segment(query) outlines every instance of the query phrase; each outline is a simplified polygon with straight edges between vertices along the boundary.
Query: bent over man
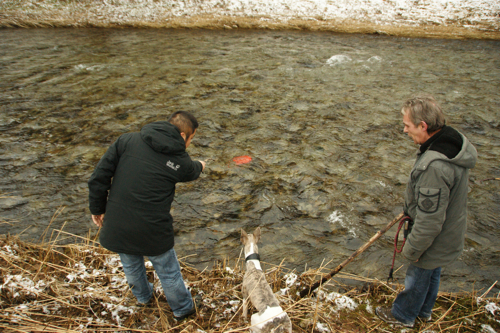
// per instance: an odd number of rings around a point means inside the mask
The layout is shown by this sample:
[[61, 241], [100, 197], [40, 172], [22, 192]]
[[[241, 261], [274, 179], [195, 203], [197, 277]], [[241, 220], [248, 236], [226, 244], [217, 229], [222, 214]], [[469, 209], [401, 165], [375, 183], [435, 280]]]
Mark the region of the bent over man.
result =
[[441, 267], [454, 261], [463, 251], [466, 227], [467, 209], [467, 199], [469, 172], [475, 165], [477, 158], [477, 151], [465, 136], [450, 126], [446, 126], [443, 111], [432, 96], [423, 96], [410, 99], [404, 103], [401, 111], [403, 116], [404, 131], [419, 147], [416, 160], [411, 172], [405, 195], [404, 213], [413, 220], [402, 254], [410, 263], [406, 273], [405, 288], [397, 297], [393, 304], [392, 308], [380, 307], [376, 309], [377, 315], [384, 321], [413, 328], [416, 317], [429, 322], [437, 296], [440, 281]]
[[100, 242], [103, 247], [119, 254], [128, 283], [139, 304], [148, 304], [153, 294], [153, 285], [147, 281], [144, 256], [149, 258], [161, 282], [162, 287], [175, 319], [180, 320], [196, 312], [196, 307], [189, 291], [185, 287], [174, 248], [173, 218], [170, 213], [171, 206], [174, 196], [176, 183], [192, 181], [198, 178], [205, 167], [205, 161], [192, 161], [186, 150], [195, 134], [199, 124], [195, 117], [184, 111], [177, 111], [166, 121], [157, 121], [144, 126], [140, 132], [123, 134], [110, 146], [97, 165], [88, 182], [89, 190], [89, 206], [94, 223], [101, 228]]

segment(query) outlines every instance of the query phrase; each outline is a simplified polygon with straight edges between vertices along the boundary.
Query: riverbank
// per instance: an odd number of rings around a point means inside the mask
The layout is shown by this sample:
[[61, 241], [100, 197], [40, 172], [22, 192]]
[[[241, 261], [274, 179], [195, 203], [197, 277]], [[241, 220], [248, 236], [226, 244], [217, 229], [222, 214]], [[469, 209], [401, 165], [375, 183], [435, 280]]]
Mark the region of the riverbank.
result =
[[[217, 262], [213, 269], [200, 271], [184, 264], [181, 257], [183, 276], [192, 293], [203, 295], [203, 304], [198, 311], [197, 316], [179, 323], [175, 322], [152, 269], [148, 266], [148, 276], [155, 284], [157, 298], [151, 307], [138, 307], [128, 287], [117, 256], [105, 250], [91, 239], [78, 237], [61, 231], [53, 236], [55, 240], [43, 244], [24, 242], [13, 236], [0, 238], [0, 265], [2, 272], [0, 280], [0, 327], [3, 332], [101, 332], [105, 331], [150, 332], [231, 332], [248, 331], [250, 323], [241, 317], [242, 309], [241, 283], [244, 272], [241, 258]], [[281, 304], [292, 320], [294, 332], [459, 332], [498, 332], [500, 328], [500, 295], [494, 295], [490, 292], [492, 288], [465, 294], [440, 293], [433, 314], [433, 319], [430, 323], [417, 322], [414, 329], [401, 329], [381, 322], [374, 313], [376, 306], [390, 305], [403, 286], [399, 284], [387, 284], [381, 281], [344, 274], [339, 274], [311, 297], [299, 298], [298, 293], [327, 272], [324, 268], [310, 269], [305, 272], [290, 271], [281, 266], [262, 263], [267, 279]], [[71, 245], [57, 246], [57, 240], [75, 238]], [[358, 287], [341, 284], [342, 279], [356, 280]]]
[[33, 28], [37, 27], [108, 28], [130, 27], [141, 28], [228, 29], [258, 29], [324, 31], [342, 33], [378, 34], [408, 37], [442, 38], [455, 39], [500, 39], [500, 4], [484, 0], [448, 1], [444, 2], [435, 0], [417, 2], [408, 0], [394, 1], [360, 0], [334, 2], [319, 0], [284, 1], [280, 0], [259, 1], [255, 0], [205, 0], [201, 1], [145, 0], [74, 1], [60, 0], [5, 0], [0, 5], [0, 27], [6, 28], [13, 27]]

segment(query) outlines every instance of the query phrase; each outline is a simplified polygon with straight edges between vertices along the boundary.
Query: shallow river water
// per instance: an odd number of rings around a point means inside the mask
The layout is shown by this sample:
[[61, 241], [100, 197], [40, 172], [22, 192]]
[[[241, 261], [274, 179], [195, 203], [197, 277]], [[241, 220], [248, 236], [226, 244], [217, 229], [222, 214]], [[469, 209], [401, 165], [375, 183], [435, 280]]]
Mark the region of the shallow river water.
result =
[[[260, 249], [262, 260], [302, 271], [329, 262], [328, 269], [335, 267], [402, 211], [404, 189], [417, 147], [404, 133], [399, 108], [405, 99], [418, 92], [433, 93], [448, 114], [448, 123], [464, 133], [478, 149], [478, 165], [470, 174], [469, 221], [465, 252], [457, 262], [443, 269], [442, 290], [454, 291], [486, 289], [499, 279], [500, 251], [500, 180], [484, 180], [500, 177], [500, 42], [394, 38], [385, 36], [279, 31], [238, 31], [99, 29], [15, 30], [0, 30], [0, 234], [19, 234], [26, 239], [65, 240], [67, 235], [52, 230], [60, 230], [77, 235], [96, 234], [87, 206], [87, 181], [97, 162], [109, 145], [122, 133], [138, 130], [149, 121], [164, 120], [175, 110], [189, 110], [200, 120], [200, 127], [188, 151], [194, 159], [208, 160], [207, 169], [198, 181], [178, 185], [173, 210], [178, 255], [199, 268], [210, 266], [215, 260], [239, 257], [241, 249], [239, 237], [241, 227], [250, 232], [259, 225], [264, 233]], [[395, 226], [342, 271], [385, 280], [391, 264]], [[232, 157], [249, 154], [253, 159], [250, 164], [234, 165]], [[404, 268], [395, 277], [404, 278]], [[398, 257], [397, 268], [404, 262]]]

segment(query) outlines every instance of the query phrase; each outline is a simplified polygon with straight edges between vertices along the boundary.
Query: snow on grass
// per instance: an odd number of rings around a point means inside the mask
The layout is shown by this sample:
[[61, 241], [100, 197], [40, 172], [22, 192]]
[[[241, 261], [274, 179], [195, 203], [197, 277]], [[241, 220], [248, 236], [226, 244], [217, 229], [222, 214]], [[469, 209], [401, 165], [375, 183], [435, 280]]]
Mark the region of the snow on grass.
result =
[[298, 277], [296, 274], [292, 273], [289, 273], [284, 275], [285, 283], [286, 287], [284, 288], [280, 288], [280, 290], [277, 294], [282, 296], [287, 295], [291, 287], [297, 284], [296, 282]]
[[368, 21], [380, 24], [400, 25], [437, 24], [447, 24], [451, 22], [461, 22], [465, 25], [472, 25], [480, 23], [487, 23], [499, 27], [500, 1], [482, 0], [320, 0], [160, 0], [105, 0], [101, 1], [13, 0], [5, 0], [0, 3], [0, 10], [4, 9], [20, 8], [31, 13], [40, 13], [50, 11], [58, 11], [69, 16], [73, 13], [85, 11], [88, 18], [116, 21], [124, 23], [137, 21], [150, 22], [171, 18], [187, 18], [199, 15], [207, 15], [225, 17], [265, 18], [285, 22], [292, 19], [311, 20], [347, 20]]
[[[118, 304], [102, 302], [100, 303], [111, 313], [112, 317], [118, 325], [122, 325], [122, 319], [120, 315], [124, 315], [127, 314], [131, 315], [135, 312], [135, 308], [133, 307], [128, 307]], [[103, 311], [102, 316], [106, 315], [105, 311], [104, 313]]]
[[496, 303], [491, 302], [487, 302], [487, 306], [486, 304], [485, 309], [493, 315], [495, 315], [498, 310], [499, 312], [500, 308]]
[[337, 312], [345, 309], [351, 311], [355, 310], [358, 306], [357, 302], [355, 301], [351, 298], [341, 294], [334, 292], [328, 293], [328, 294], [321, 290], [321, 291], [318, 292], [318, 296], [320, 300], [324, 300], [325, 301], [330, 302], [336, 305], [336, 307], [335, 311]]
[[[104, 261], [104, 266], [99, 269], [89, 267], [82, 261], [76, 262], [71, 273], [66, 275], [66, 286], [72, 285], [77, 286], [80, 291], [85, 290], [85, 292], [77, 293], [70, 298], [77, 298], [99, 299], [96, 295], [101, 294], [107, 290], [120, 289], [127, 289], [128, 287], [125, 276], [120, 270], [120, 263], [118, 255], [108, 255]], [[0, 291], [13, 298], [36, 297], [46, 292], [50, 286], [57, 284], [56, 278], [45, 276], [45, 279], [41, 279], [34, 282], [32, 277], [25, 276], [17, 274], [3, 276], [3, 282], [0, 286]], [[114, 321], [121, 326], [123, 316], [129, 316], [136, 311], [134, 307], [128, 307], [121, 305], [121, 300], [114, 296], [108, 295], [107, 300], [111, 302], [101, 302], [102, 306], [110, 313]], [[56, 313], [60, 307], [59, 303], [48, 305], [35, 301], [18, 306], [14, 309], [20, 313], [40, 310], [47, 315]], [[102, 278], [111, 275], [110, 285], [99, 290], [91, 286], [84, 287], [87, 279], [92, 280]], [[17, 253], [11, 246], [4, 245], [0, 250], [3, 257], [18, 258]], [[22, 314], [13, 314], [9, 320], [14, 323], [17, 322], [17, 319], [23, 316]]]
[[316, 325], [316, 329], [320, 332], [330, 332], [329, 328], [326, 325], [319, 322], [317, 322]]
[[29, 278], [21, 275], [8, 275], [4, 277], [4, 283], [0, 287], [0, 292], [3, 289], [9, 292], [14, 298], [24, 296], [36, 296], [44, 291], [48, 284], [46, 281], [40, 280], [35, 283]]
[[481, 332], [484, 333], [497, 333], [497, 331], [490, 326], [491, 325], [485, 324], [481, 324]]
[[[158, 308], [137, 308], [134, 296], [129, 293], [118, 255], [100, 251], [89, 251], [84, 247], [74, 245], [75, 251], [57, 252], [45, 252], [44, 248], [4, 242], [0, 246], [0, 256], [5, 272], [0, 278], [0, 304], [5, 325], [22, 325], [26, 331], [34, 331], [43, 326], [47, 331], [64, 330], [68, 323], [75, 329], [82, 332], [107, 331], [122, 331], [131, 325], [137, 330], [150, 331], [152, 327], [161, 327], [162, 308], [168, 308], [164, 299], [158, 299]], [[231, 275], [224, 269], [203, 274], [194, 270], [186, 275], [197, 281], [192, 284], [206, 288], [197, 292], [204, 295], [201, 310], [197, 318], [196, 326], [191, 329], [179, 326], [171, 332], [214, 332], [222, 326], [232, 331], [242, 331], [241, 325], [247, 326], [246, 322], [240, 320], [242, 300], [239, 291], [243, 273], [235, 267]], [[335, 331], [345, 323], [346, 317], [362, 316], [367, 324], [374, 328], [378, 321], [366, 293], [350, 292], [344, 295], [334, 292], [330, 293], [320, 290], [316, 299], [310, 298], [298, 303], [290, 297], [279, 297], [289, 312], [294, 325], [305, 325], [303, 329], [325, 332]], [[499, 325], [489, 319], [497, 320], [500, 311], [497, 299], [470, 298], [463, 304], [470, 304], [472, 314], [460, 315], [458, 319], [447, 318], [443, 321], [450, 329], [459, 325], [464, 328], [487, 333], [492, 332]], [[289, 288], [301, 285], [298, 275], [290, 272], [277, 280], [279, 286]], [[456, 302], [445, 296], [436, 312], [438, 317], [452, 309]], [[394, 290], [390, 289], [382, 295], [376, 303], [390, 300], [394, 294]], [[319, 271], [314, 271], [307, 276], [317, 276]], [[41, 264], [39, 258], [51, 259]], [[318, 317], [313, 320], [312, 313], [319, 313]], [[66, 317], [69, 321], [59, 324]], [[360, 325], [360, 329], [366, 328], [365, 324]], [[72, 282], [68, 284], [69, 274]], [[377, 292], [385, 292], [383, 288]]]

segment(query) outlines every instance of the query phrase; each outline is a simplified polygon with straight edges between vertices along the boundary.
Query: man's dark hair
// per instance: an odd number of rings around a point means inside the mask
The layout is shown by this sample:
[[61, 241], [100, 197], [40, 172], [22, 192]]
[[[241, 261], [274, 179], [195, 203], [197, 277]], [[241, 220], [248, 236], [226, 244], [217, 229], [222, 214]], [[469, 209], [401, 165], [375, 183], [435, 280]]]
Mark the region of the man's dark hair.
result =
[[423, 95], [421, 96], [416, 96], [407, 100], [403, 105], [401, 112], [403, 115], [407, 114], [412, 122], [416, 127], [422, 120], [426, 123], [428, 127], [427, 132], [430, 133], [434, 132], [440, 129], [446, 124], [445, 117], [440, 106], [432, 96], [428, 95]]
[[181, 133], [184, 132], [188, 139], [198, 127], [198, 122], [195, 117], [191, 114], [185, 111], [178, 111], [169, 116], [168, 122], [174, 125], [179, 129]]

